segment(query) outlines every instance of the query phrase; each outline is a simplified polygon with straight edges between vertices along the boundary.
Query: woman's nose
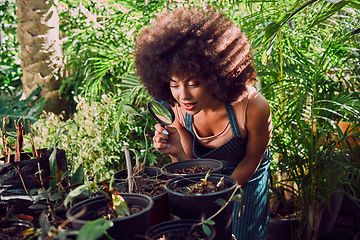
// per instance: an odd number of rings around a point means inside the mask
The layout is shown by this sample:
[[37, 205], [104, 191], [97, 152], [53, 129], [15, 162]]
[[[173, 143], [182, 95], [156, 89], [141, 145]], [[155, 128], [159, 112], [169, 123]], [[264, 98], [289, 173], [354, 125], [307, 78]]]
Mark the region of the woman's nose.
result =
[[180, 90], [180, 99], [182, 100], [186, 100], [190, 99], [190, 95], [189, 92], [186, 87], [181, 87]]

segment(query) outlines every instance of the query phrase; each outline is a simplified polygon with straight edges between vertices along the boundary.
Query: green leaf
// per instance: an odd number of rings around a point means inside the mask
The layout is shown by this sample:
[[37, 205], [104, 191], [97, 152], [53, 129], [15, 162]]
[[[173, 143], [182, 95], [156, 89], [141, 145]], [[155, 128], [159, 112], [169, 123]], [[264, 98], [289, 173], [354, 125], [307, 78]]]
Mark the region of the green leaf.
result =
[[65, 207], [67, 207], [68, 203], [75, 197], [79, 195], [89, 188], [89, 184], [83, 184], [85, 185], [81, 185], [74, 189], [73, 191], [69, 192], [69, 193], [65, 199], [64, 202]]
[[356, 0], [348, 0], [350, 6], [353, 8], [360, 10], [360, 1]]
[[84, 167], [82, 162], [71, 177], [70, 182], [71, 186], [72, 185], [80, 183], [83, 183], [84, 181]]
[[133, 106], [127, 104], [123, 104], [122, 106], [124, 110], [125, 111], [129, 114], [132, 115], [143, 116], [137, 112]]
[[29, 193], [30, 195], [34, 195], [40, 190], [38, 189], [31, 189]]
[[262, 42], [262, 44], [264, 44], [274, 37], [275, 35], [279, 30], [281, 26], [281, 23], [271, 23], [266, 27], [264, 36]]
[[42, 204], [34, 204], [28, 207], [29, 209], [40, 210], [45, 209], [48, 207], [46, 205]]
[[205, 224], [203, 224], [202, 227], [203, 230], [206, 235], [209, 236], [211, 235], [211, 229], [209, 228], [210, 227]]
[[58, 192], [54, 192], [56, 193], [51, 194], [49, 198], [51, 200], [49, 201], [54, 201], [62, 199], [62, 194]]
[[226, 200], [219, 198], [214, 202], [221, 206], [224, 206], [222, 205], [226, 204]]
[[113, 194], [112, 197], [113, 203], [115, 210], [116, 211], [118, 215], [130, 215], [128, 207], [123, 197], [119, 194], [115, 196], [115, 194]]
[[215, 225], [215, 222], [214, 221], [210, 219], [206, 219], [203, 223], [209, 225]]
[[49, 198], [50, 196], [48, 192], [42, 189], [39, 189], [38, 194], [40, 198]]
[[335, 4], [331, 5], [330, 6], [324, 13], [323, 13], [316, 17], [314, 21], [310, 26], [309, 28], [311, 28], [316, 25], [322, 22], [323, 22], [334, 14], [338, 12], [340, 10], [349, 3], [347, 2], [349, 1], [341, 1]]
[[236, 201], [242, 203], [243, 202], [243, 198], [241, 194], [237, 194], [233, 196], [232, 201]]
[[56, 160], [57, 148], [54, 148], [49, 158], [50, 175], [51, 176], [55, 177], [49, 181], [49, 185], [52, 189], [56, 187], [56, 177], [55, 179], [57, 168], [57, 162]]
[[289, 8], [287, 12], [282, 14], [278, 19], [276, 22], [273, 22], [268, 25], [267, 26], [265, 30], [264, 36], [262, 40], [262, 44], [265, 44], [275, 37], [274, 36], [278, 33], [278, 32], [282, 25], [283, 25], [287, 22], [295, 15], [303, 9], [314, 2], [318, 1], [316, 0], [310, 0], [306, 2], [299, 6], [298, 5], [299, 1], [297, 1]]
[[83, 225], [80, 230], [78, 235], [77, 240], [94, 240], [100, 238], [104, 233], [107, 230], [113, 226], [113, 222], [109, 220], [103, 219], [105, 218], [101, 218], [93, 221], [90, 221]]

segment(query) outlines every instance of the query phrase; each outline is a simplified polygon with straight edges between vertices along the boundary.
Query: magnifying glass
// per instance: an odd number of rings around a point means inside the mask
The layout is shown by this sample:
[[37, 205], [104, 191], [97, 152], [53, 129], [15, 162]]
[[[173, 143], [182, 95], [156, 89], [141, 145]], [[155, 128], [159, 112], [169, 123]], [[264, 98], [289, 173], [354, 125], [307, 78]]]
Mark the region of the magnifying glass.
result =
[[173, 111], [169, 105], [164, 101], [159, 99], [152, 99], [148, 104], [148, 108], [152, 117], [158, 121], [162, 126], [166, 126], [170, 125], [174, 122], [175, 118], [174, 112]]

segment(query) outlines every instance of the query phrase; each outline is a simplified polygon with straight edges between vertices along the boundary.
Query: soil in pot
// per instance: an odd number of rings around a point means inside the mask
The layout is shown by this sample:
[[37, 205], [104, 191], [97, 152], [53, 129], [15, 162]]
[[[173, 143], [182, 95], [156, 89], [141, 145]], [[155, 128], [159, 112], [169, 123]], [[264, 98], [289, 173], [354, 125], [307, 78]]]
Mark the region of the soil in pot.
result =
[[[232, 201], [223, 209], [218, 213], [217, 213], [222, 206], [219, 203], [219, 199], [223, 199], [225, 201], [229, 200], [237, 185], [237, 181], [233, 178], [229, 176], [221, 174], [211, 174], [207, 179], [207, 184], [203, 184], [204, 174], [196, 174], [191, 176], [174, 178], [165, 185], [169, 199], [170, 208], [173, 215], [182, 219], [188, 219], [203, 220], [212, 216], [216, 213], [218, 214], [212, 219], [215, 223], [214, 227], [216, 232], [215, 240], [228, 240], [232, 239], [233, 202]], [[217, 187], [216, 186], [220, 180], [224, 182]]]
[[31, 222], [20, 220], [5, 220], [7, 221], [0, 222], [0, 240], [10, 239], [13, 240], [19, 240], [26, 239], [27, 235], [23, 233], [28, 229], [33, 228], [33, 226]]
[[[134, 178], [145, 178], [158, 179], [162, 179], [162, 176], [161, 169], [157, 167], [147, 166], [145, 166], [142, 173], [142, 169], [134, 169], [132, 170]], [[127, 180], [127, 169], [123, 169], [125, 170], [118, 171], [118, 172], [114, 174], [115, 182], [123, 182]]]
[[148, 229], [145, 235], [146, 239], [161, 240], [201, 240], [199, 239], [206, 240], [210, 240], [214, 239], [215, 235], [215, 229], [211, 226], [209, 226], [210, 232], [210, 236], [206, 235], [201, 226], [195, 226], [193, 225], [200, 222], [196, 220], [183, 219], [185, 220], [177, 220], [169, 221], [159, 224]]
[[189, 160], [171, 163], [161, 168], [161, 173], [169, 179], [180, 176], [187, 176], [189, 175], [202, 173], [205, 174], [210, 170], [211, 173], [220, 173], [223, 166], [222, 162], [218, 160], [212, 159], [193, 159]]
[[[164, 187], [166, 182], [162, 177], [160, 168], [152, 167], [145, 167], [144, 173], [142, 176], [138, 175], [134, 176], [134, 187], [133, 192], [142, 194], [146, 195], [150, 197], [155, 197], [160, 195], [166, 193], [166, 191]], [[126, 170], [118, 171], [114, 176], [117, 180], [117, 184], [116, 186], [120, 192], [128, 192], [128, 183], [126, 179], [127, 175]]]
[[298, 232], [299, 228], [301, 212], [297, 211], [296, 201], [294, 200], [294, 196], [285, 196], [285, 191], [280, 191], [276, 188], [278, 195], [273, 193], [272, 197], [270, 201], [270, 218], [268, 226], [268, 240], [286, 240], [295, 238]]
[[217, 192], [222, 191], [223, 191], [228, 188], [223, 185], [225, 184], [220, 184], [210, 181], [203, 180], [198, 182], [197, 183], [183, 186], [180, 186], [174, 189], [175, 192], [187, 194], [208, 194]]
[[175, 169], [171, 172], [177, 174], [194, 174], [198, 173], [207, 172], [212, 169], [208, 168], [210, 167], [205, 166], [201, 166], [195, 165], [196, 166], [182, 169]]
[[[116, 219], [119, 218], [115, 210], [108, 207], [102, 207], [98, 209], [97, 209], [91, 217], [90, 220], [95, 220], [99, 218], [104, 218], [110, 220]], [[129, 211], [129, 215], [131, 215], [139, 212], [144, 209], [144, 208], [136, 206], [131, 205], [133, 204], [128, 204]]]

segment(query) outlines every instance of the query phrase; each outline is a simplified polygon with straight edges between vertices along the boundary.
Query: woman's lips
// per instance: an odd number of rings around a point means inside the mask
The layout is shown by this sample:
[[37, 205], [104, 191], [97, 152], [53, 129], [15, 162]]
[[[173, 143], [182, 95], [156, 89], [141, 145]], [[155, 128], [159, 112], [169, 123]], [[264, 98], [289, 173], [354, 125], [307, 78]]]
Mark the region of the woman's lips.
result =
[[196, 103], [183, 103], [183, 105], [185, 109], [185, 110], [189, 111], [193, 109], [195, 107]]

